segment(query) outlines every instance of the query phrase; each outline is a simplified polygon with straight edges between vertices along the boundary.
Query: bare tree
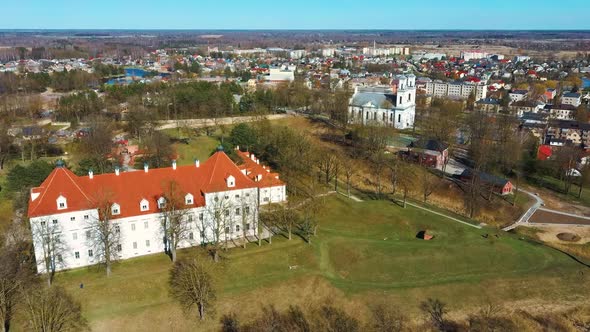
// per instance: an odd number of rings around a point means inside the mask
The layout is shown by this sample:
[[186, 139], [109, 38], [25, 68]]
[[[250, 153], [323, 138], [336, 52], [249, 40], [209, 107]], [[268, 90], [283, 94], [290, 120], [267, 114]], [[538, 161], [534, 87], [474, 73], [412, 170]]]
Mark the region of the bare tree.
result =
[[296, 211], [287, 205], [283, 204], [273, 204], [267, 208], [269, 208], [269, 212], [274, 220], [276, 225], [283, 229], [287, 231], [288, 239], [291, 240], [292, 238], [292, 233], [294, 229], [297, 225], [299, 220], [298, 216], [296, 215]]
[[27, 319], [27, 327], [28, 331], [48, 332], [73, 331], [79, 331], [87, 328], [87, 323], [82, 314], [81, 305], [72, 298], [63, 288], [54, 286], [50, 288], [34, 287], [24, 293], [24, 309]]
[[259, 241], [260, 241], [260, 234], [258, 234], [259, 228], [257, 224], [258, 212], [258, 204], [256, 200], [257, 195], [241, 195], [239, 203], [240, 213], [239, 217], [240, 217], [241, 226], [242, 234], [244, 239], [243, 244], [244, 249], [248, 241], [248, 233], [250, 230], [254, 230]]
[[440, 331], [444, 331], [446, 323], [445, 316], [448, 312], [446, 308], [446, 304], [437, 299], [430, 298], [420, 304], [420, 308], [426, 315], [432, 326]]
[[169, 282], [171, 294], [183, 307], [187, 311], [196, 306], [200, 320], [204, 320], [206, 312], [208, 312], [210, 307], [216, 299], [216, 295], [213, 283], [213, 278], [210, 272], [210, 267], [204, 263], [194, 259], [185, 259], [176, 262], [170, 272]]
[[372, 309], [373, 319], [370, 329], [375, 332], [402, 332], [408, 324], [408, 319], [398, 310], [382, 304], [381, 304]]
[[208, 206], [206, 212], [209, 218], [207, 219], [211, 222], [202, 222], [200, 229], [202, 234], [207, 235], [209, 229], [212, 236], [212, 238], [206, 240], [210, 246], [210, 251], [215, 262], [219, 262], [219, 252], [223, 243], [225, 248], [227, 248], [228, 235], [230, 234], [231, 229], [229, 229], [231, 224], [231, 211], [232, 205], [230, 201], [220, 194], [215, 194], [212, 199], [212, 201], [207, 204]]
[[59, 267], [65, 267], [63, 257], [68, 248], [66, 246], [61, 240], [62, 231], [59, 223], [55, 223], [47, 218], [45, 218], [32, 225], [32, 230], [33, 240], [37, 248], [41, 248], [40, 252], [43, 257], [37, 257], [37, 259], [42, 258], [44, 265], [48, 286], [51, 286], [55, 275], [56, 269]]
[[355, 175], [357, 171], [358, 166], [355, 160], [351, 158], [343, 157], [341, 161], [342, 167], [343, 172], [345, 177], [347, 190], [347, 196], [349, 197], [351, 196], [351, 192], [352, 180]]
[[112, 209], [114, 204], [111, 191], [106, 189], [101, 192], [97, 193], [93, 198], [97, 211], [97, 215], [90, 219], [91, 226], [89, 244], [94, 250], [98, 259], [105, 266], [107, 277], [111, 275], [112, 266], [113, 262], [117, 260], [119, 256], [120, 242], [120, 226], [112, 222]]
[[20, 242], [12, 245], [3, 247], [0, 251], [0, 318], [2, 325], [0, 325], [0, 331], [7, 332], [10, 330], [15, 307], [21, 299], [21, 290], [26, 288], [35, 281], [35, 274], [32, 267], [34, 263], [34, 258], [26, 254], [30, 249], [28, 245], [24, 242]]
[[176, 262], [177, 256], [177, 249], [180, 242], [184, 240], [188, 239], [191, 230], [189, 220], [188, 220], [190, 212], [186, 207], [186, 193], [182, 191], [179, 184], [176, 181], [172, 180], [162, 184], [163, 191], [162, 198], [164, 200], [158, 202], [161, 215], [161, 224], [164, 237], [165, 250], [170, 256], [172, 262]]

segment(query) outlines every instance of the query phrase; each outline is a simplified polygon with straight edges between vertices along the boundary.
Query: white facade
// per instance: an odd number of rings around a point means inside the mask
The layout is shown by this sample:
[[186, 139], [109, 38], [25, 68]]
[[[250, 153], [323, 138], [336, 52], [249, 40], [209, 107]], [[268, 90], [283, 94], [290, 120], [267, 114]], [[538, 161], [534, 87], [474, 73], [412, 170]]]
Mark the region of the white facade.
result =
[[450, 97], [467, 99], [475, 90], [475, 99], [479, 100], [487, 98], [487, 86], [485, 83], [459, 82], [428, 81], [430, 82], [426, 82], [426, 93], [438, 98]]
[[374, 124], [394, 127], [398, 129], [405, 129], [412, 128], [414, 124], [416, 105], [416, 77], [413, 75], [404, 76], [400, 75], [394, 78], [393, 87], [382, 87], [357, 88], [349, 103], [349, 122], [366, 125]]

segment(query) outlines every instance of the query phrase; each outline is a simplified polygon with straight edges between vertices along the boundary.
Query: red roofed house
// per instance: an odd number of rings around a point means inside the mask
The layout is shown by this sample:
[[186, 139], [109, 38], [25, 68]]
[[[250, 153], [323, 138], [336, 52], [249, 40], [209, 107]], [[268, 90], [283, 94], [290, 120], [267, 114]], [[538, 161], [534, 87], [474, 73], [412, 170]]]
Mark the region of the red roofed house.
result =
[[258, 206], [286, 200], [286, 186], [279, 178], [278, 174], [272, 172], [252, 155], [240, 153], [245, 163], [237, 167], [223, 151], [218, 151], [202, 164], [198, 161], [188, 166], [177, 166], [175, 161], [169, 168], [149, 169], [146, 165], [143, 170], [122, 172], [117, 169], [114, 173], [94, 175], [91, 170], [87, 176], [78, 176], [62, 165], [58, 165], [40, 186], [31, 190], [28, 213], [33, 234], [38, 272], [42, 273], [46, 271], [40, 233], [45, 232], [57, 233], [66, 250], [56, 263], [56, 270], [60, 270], [93, 265], [102, 261], [101, 250], [93, 244], [99, 217], [99, 206], [110, 206], [110, 219], [121, 239], [116, 248], [116, 257], [122, 259], [163, 252], [165, 248], [162, 229], [164, 198], [166, 185], [175, 181], [184, 197], [185, 212], [184, 216], [187, 226], [186, 236], [179, 242], [179, 248], [195, 246], [209, 242], [216, 236], [222, 237], [222, 241], [257, 235], [258, 223]]
[[540, 145], [538, 149], [538, 153], [537, 158], [539, 160], [545, 160], [549, 159], [552, 155], [552, 149], [550, 145]]

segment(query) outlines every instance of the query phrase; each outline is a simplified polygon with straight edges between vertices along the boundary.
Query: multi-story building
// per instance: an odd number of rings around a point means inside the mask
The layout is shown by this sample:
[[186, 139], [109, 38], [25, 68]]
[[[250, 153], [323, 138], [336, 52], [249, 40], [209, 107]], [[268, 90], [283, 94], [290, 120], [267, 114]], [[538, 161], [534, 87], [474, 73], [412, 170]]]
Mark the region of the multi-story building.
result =
[[564, 94], [563, 95], [561, 99], [562, 104], [571, 105], [575, 107], [577, 107], [581, 105], [581, 95], [582, 94], [578, 93], [569, 92]]
[[51, 258], [56, 270], [75, 268], [101, 263], [102, 251], [96, 240], [100, 223], [108, 220], [120, 239], [114, 250], [117, 258], [122, 259], [163, 252], [166, 248], [166, 238], [162, 225], [167, 219], [166, 207], [169, 188], [175, 187], [186, 229], [178, 247], [183, 248], [215, 241], [223, 241], [257, 235], [258, 223], [258, 206], [286, 201], [286, 186], [270, 168], [263, 166], [255, 156], [246, 152], [237, 152], [244, 162], [238, 167], [223, 151], [218, 151], [202, 165], [198, 161], [188, 166], [177, 166], [175, 162], [169, 168], [149, 169], [146, 165], [142, 171], [123, 172], [95, 175], [91, 172], [86, 176], [78, 176], [65, 167], [59, 164], [40, 186], [31, 190], [28, 214], [32, 232], [38, 272], [46, 272], [46, 250], [44, 238], [57, 237], [62, 248], [58, 256]]
[[394, 78], [391, 86], [361, 87], [357, 87], [349, 103], [349, 122], [360, 124], [375, 124], [389, 126], [399, 129], [413, 128], [416, 108], [416, 77], [412, 74], [409, 75], [399, 75]]
[[448, 97], [465, 99], [474, 93], [476, 100], [485, 99], [487, 95], [487, 85], [482, 82], [445, 82], [438, 80], [433, 80], [435, 81], [426, 82], [426, 93], [436, 97]]
[[568, 141], [575, 145], [581, 145], [584, 147], [590, 147], [590, 124], [586, 123], [580, 123], [576, 121], [554, 121], [549, 124], [545, 141], [548, 142], [562, 141], [566, 142]]

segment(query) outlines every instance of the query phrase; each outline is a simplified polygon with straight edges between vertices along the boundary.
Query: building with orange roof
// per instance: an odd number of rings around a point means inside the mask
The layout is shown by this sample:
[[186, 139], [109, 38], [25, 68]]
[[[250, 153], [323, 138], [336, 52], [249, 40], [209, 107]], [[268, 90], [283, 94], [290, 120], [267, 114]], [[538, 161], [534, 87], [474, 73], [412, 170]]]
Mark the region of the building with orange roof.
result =
[[[78, 176], [60, 163], [40, 186], [31, 190], [28, 210], [39, 273], [46, 272], [41, 232], [50, 232], [58, 235], [65, 252], [56, 258], [56, 271], [92, 265], [102, 262], [94, 241], [100, 206], [110, 205], [110, 220], [120, 236], [116, 255], [119, 260], [166, 251], [162, 225], [164, 218], [165, 193], [168, 183], [175, 182], [184, 197], [185, 212], [183, 216], [188, 227], [185, 238], [181, 239], [178, 247], [185, 248], [211, 242], [216, 237], [222, 237], [222, 241], [257, 235], [258, 223], [258, 207], [263, 204], [286, 202], [286, 184], [279, 180], [279, 175], [273, 172], [252, 155], [239, 152], [244, 162], [238, 166], [222, 151], [218, 151], [202, 164], [197, 159], [193, 165], [179, 166], [174, 161], [170, 168], [149, 169], [147, 165], [141, 170], [122, 172], [117, 168], [114, 173], [95, 175], [91, 170], [87, 176]], [[224, 218], [218, 218], [218, 214], [223, 214]]]

